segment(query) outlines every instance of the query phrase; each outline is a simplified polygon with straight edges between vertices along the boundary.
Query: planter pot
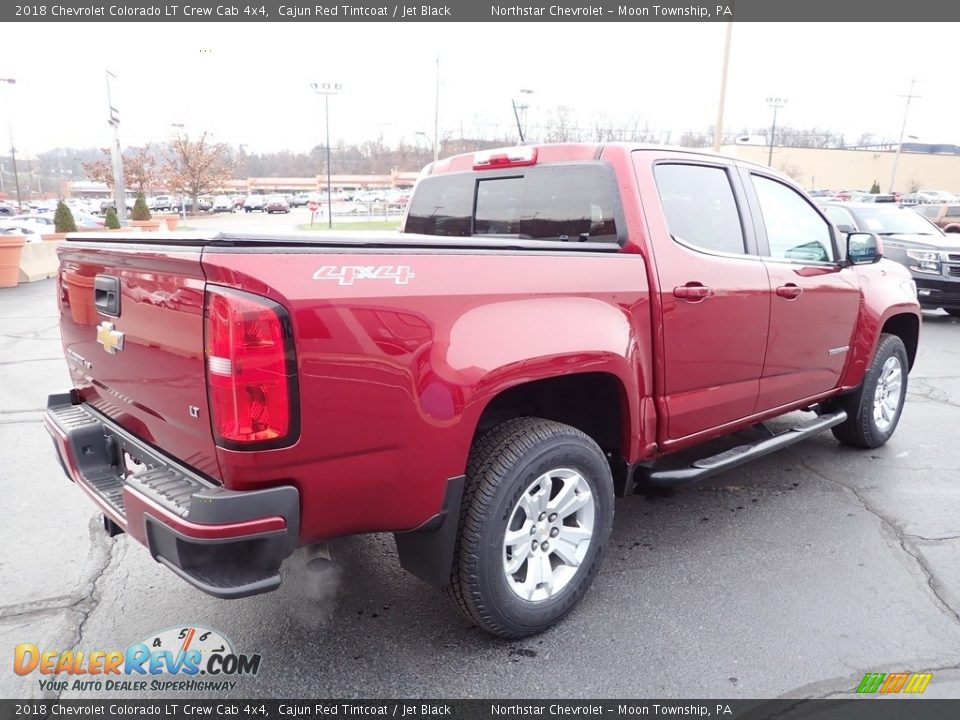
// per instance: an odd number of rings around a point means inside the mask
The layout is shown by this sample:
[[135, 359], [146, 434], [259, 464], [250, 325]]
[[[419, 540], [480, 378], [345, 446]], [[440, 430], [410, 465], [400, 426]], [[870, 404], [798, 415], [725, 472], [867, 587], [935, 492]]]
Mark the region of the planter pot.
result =
[[63, 282], [66, 287], [71, 316], [77, 324], [93, 326], [97, 324], [98, 315], [94, 302], [94, 277], [86, 277], [67, 270], [63, 275]]
[[162, 219], [166, 222], [168, 230], [175, 231], [180, 219], [180, 216], [176, 214], [164, 214], [166, 215], [157, 216]]
[[60, 241], [66, 239], [67, 233], [48, 233], [41, 236], [44, 241]]
[[162, 221], [161, 219], [153, 219], [140, 221], [134, 220], [130, 221], [130, 226], [140, 228], [144, 231], [158, 231]]
[[2, 235], [0, 239], [0, 287], [14, 287], [18, 284], [19, 267], [22, 251], [27, 239], [22, 235]]

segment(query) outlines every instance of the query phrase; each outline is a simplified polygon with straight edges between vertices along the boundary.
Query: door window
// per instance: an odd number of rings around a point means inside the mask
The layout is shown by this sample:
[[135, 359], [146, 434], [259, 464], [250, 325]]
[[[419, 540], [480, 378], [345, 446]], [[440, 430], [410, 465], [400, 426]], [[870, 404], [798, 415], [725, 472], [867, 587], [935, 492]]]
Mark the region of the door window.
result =
[[669, 231], [675, 240], [702, 250], [734, 254], [745, 254], [744, 234], [736, 201], [727, 171], [718, 167], [683, 164], [659, 164], [655, 170], [655, 177]]
[[817, 211], [804, 199], [802, 195], [786, 185], [768, 178], [754, 175], [752, 179], [758, 199], [769, 246], [769, 257], [804, 262], [833, 262], [835, 258], [829, 225]]

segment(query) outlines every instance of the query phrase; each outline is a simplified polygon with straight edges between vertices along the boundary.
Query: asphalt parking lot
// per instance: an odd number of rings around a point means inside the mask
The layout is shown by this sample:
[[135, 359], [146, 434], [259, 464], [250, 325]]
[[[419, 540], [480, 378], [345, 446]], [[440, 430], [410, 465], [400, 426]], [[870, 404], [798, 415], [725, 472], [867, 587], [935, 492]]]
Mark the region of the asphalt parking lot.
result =
[[0, 291], [0, 431], [3, 519], [0, 525], [0, 658], [0, 697], [43, 697], [36, 678], [15, 676], [9, 663], [15, 644], [29, 642], [49, 649], [121, 649], [165, 628], [199, 625], [217, 629], [232, 640], [237, 651], [263, 655], [260, 674], [240, 680], [233, 697], [813, 697], [851, 694], [865, 672], [933, 671], [926, 696], [960, 697], [960, 370], [960, 322], [940, 313], [926, 313], [918, 361], [911, 376], [909, 398], [899, 430], [887, 447], [865, 452], [841, 448], [829, 433], [709, 481], [662, 496], [631, 496], [618, 501], [612, 548], [590, 594], [565, 622], [538, 637], [515, 643], [494, 639], [466, 624], [438, 591], [401, 572], [390, 535], [350, 538], [335, 545], [333, 581], [318, 589], [297, 555], [288, 564], [280, 592], [238, 601], [218, 601], [185, 585], [126, 536], [106, 538], [90, 501], [63, 477], [40, 419], [47, 395], [70, 385], [60, 345], [52, 280]]

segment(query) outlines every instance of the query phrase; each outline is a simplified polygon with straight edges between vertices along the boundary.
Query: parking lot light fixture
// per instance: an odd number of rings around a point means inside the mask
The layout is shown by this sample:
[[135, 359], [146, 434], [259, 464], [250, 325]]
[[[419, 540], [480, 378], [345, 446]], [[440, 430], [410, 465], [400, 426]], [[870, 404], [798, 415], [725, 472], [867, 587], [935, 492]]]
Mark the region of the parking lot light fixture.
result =
[[340, 83], [317, 83], [315, 82], [310, 84], [316, 95], [324, 95], [326, 138], [326, 172], [327, 180], [326, 184], [328, 216], [328, 228], [332, 230], [332, 203], [331, 180], [331, 158], [329, 124], [329, 96], [338, 94], [342, 87]]

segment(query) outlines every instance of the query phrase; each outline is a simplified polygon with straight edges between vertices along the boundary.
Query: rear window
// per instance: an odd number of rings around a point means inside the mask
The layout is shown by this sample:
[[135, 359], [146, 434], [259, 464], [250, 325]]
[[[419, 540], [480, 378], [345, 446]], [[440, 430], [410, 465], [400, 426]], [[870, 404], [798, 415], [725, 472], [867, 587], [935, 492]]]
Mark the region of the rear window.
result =
[[597, 164], [571, 164], [542, 166], [495, 172], [443, 174], [422, 179], [413, 193], [404, 232], [456, 237], [489, 236], [541, 240], [617, 242], [616, 187], [608, 166]]
[[960, 217], [960, 206], [949, 206], [946, 211], [945, 216], [948, 217]]

